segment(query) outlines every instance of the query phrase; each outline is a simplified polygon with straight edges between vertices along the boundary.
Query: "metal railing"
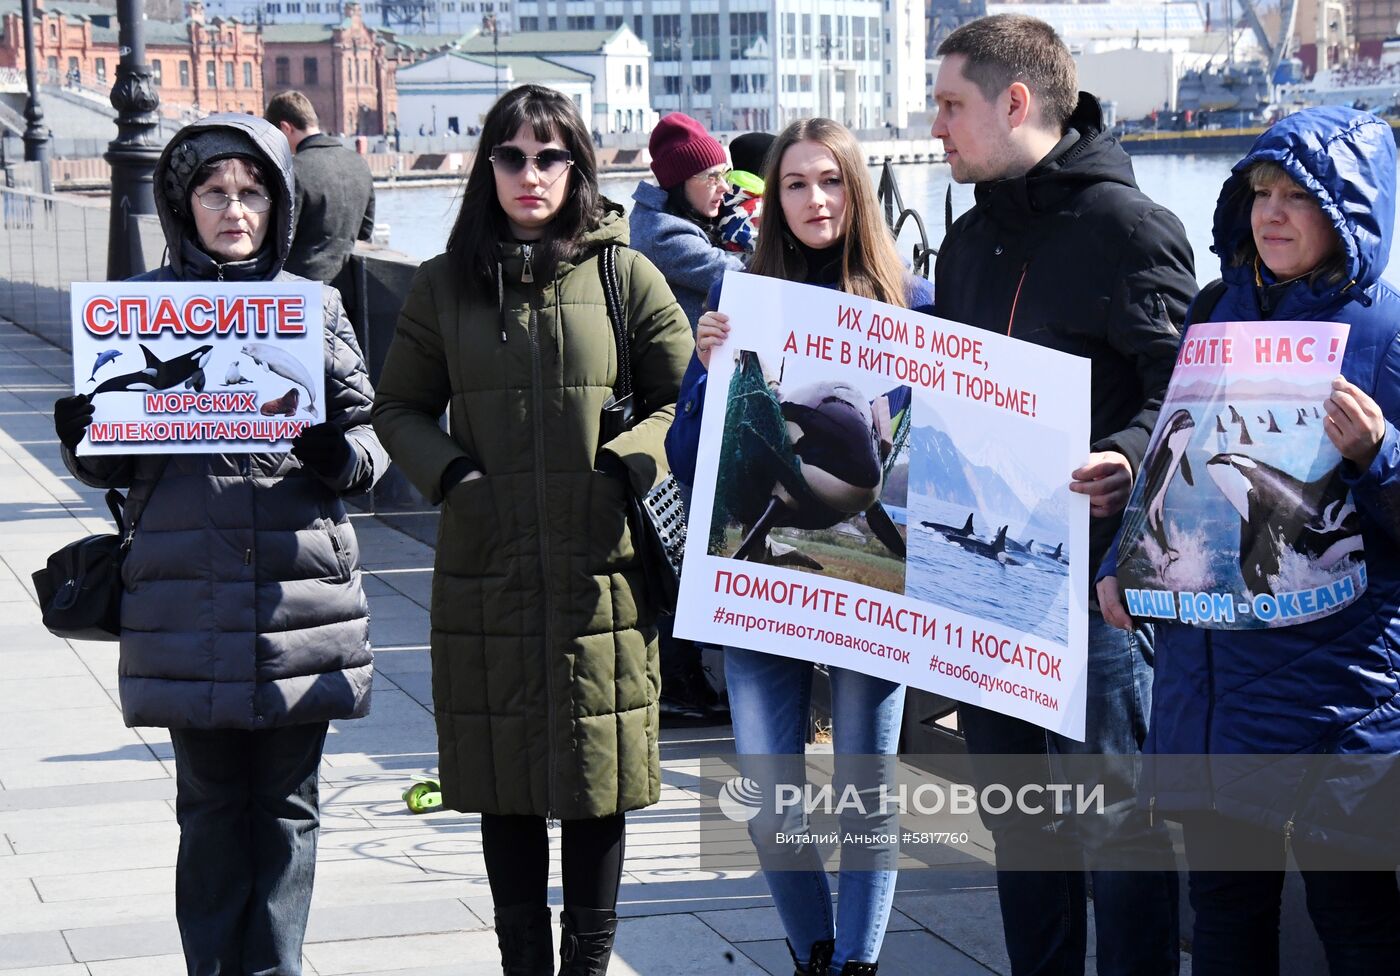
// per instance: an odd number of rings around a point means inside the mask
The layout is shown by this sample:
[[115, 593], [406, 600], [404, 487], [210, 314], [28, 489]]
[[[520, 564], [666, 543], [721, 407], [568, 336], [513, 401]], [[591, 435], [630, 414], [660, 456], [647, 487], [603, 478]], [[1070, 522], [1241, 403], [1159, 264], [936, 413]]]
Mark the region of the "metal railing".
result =
[[[59, 197], [24, 189], [0, 187], [0, 316], [64, 349], [71, 349], [70, 288], [74, 281], [98, 281], [106, 279], [110, 203], [104, 198]], [[159, 259], [164, 243], [158, 224], [153, 219], [142, 224], [143, 247], [147, 255]]]
[[937, 256], [937, 250], [930, 246], [924, 220], [918, 212], [905, 206], [895, 177], [893, 160], [886, 156], [877, 189], [877, 198], [882, 208], [887, 224], [891, 229], [897, 242], [906, 223], [912, 220], [920, 238], [912, 246], [911, 263], [913, 272], [927, 279], [930, 274], [930, 259]]

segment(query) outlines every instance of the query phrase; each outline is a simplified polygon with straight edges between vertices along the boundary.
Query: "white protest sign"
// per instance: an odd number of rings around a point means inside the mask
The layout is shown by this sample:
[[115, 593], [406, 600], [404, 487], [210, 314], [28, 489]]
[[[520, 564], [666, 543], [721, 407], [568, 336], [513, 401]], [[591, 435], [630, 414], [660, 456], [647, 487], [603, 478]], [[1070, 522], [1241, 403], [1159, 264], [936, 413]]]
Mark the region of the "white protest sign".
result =
[[283, 453], [304, 427], [325, 420], [325, 371], [321, 284], [312, 282], [143, 282], [73, 283], [71, 304], [74, 390], [90, 397], [95, 409], [93, 422], [76, 452], [81, 455], [148, 453]]
[[836, 291], [729, 272], [719, 308], [730, 316], [730, 338], [712, 355], [677, 617], [676, 634], [857, 670], [1012, 715], [1077, 739], [1083, 739], [1088, 606], [1088, 501], [1068, 491], [1069, 473], [1082, 463], [1089, 443], [1089, 362], [1038, 346]]

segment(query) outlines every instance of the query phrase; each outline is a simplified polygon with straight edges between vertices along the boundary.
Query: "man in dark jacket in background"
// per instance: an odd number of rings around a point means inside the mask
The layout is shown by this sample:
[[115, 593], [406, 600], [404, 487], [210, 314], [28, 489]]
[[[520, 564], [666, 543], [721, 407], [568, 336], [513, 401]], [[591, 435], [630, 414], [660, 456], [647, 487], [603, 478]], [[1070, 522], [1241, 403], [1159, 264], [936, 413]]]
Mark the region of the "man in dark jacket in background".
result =
[[336, 281], [347, 263], [356, 240], [370, 240], [374, 226], [374, 193], [371, 173], [364, 159], [334, 138], [321, 132], [315, 109], [303, 93], [293, 90], [277, 93], [269, 103], [264, 117], [282, 131], [293, 151], [297, 199], [295, 240], [285, 270], [306, 278], [337, 285], [345, 299], [354, 300]]
[[[1090, 577], [1115, 534], [1170, 377], [1186, 307], [1196, 291], [1192, 256], [1182, 224], [1137, 189], [1129, 157], [1104, 129], [1098, 100], [1078, 90], [1074, 61], [1052, 27], [1031, 17], [998, 14], [964, 25], [944, 40], [934, 95], [938, 110], [932, 134], [943, 141], [955, 181], [976, 184], [975, 206], [952, 225], [938, 253], [935, 277], [935, 314], [1091, 359], [1091, 442], [1086, 462], [1070, 475], [1070, 489], [1090, 497], [1091, 525], [1089, 543]], [[1103, 976], [1156, 976], [1178, 972], [1177, 882], [1165, 827], [1136, 806], [1136, 756], [1144, 739], [1151, 692], [1151, 632], [1132, 634], [1110, 628], [1091, 601], [1087, 669], [1086, 742], [1080, 743], [983, 708], [960, 706], [960, 722], [980, 780], [1004, 782], [1023, 772], [1105, 787], [1105, 813], [1071, 819], [983, 813], [996, 841], [1004, 929], [1014, 976], [1083, 973], [1087, 936], [1085, 869], [1093, 871], [1098, 971]], [[989, 756], [1044, 756], [1012, 763]], [[1072, 766], [1060, 756], [1095, 756]]]

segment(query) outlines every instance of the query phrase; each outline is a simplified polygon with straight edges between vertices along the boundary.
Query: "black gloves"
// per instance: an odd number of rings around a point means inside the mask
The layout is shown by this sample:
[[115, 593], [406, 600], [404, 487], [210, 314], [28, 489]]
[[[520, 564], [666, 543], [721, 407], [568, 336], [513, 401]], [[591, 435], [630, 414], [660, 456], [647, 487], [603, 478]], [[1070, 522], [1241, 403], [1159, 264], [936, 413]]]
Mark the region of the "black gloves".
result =
[[291, 453], [313, 472], [328, 480], [338, 478], [350, 463], [353, 449], [341, 428], [332, 422], [324, 422], [306, 427], [292, 442]]
[[59, 441], [73, 453], [85, 435], [94, 415], [94, 408], [89, 398], [82, 394], [56, 399], [54, 406], [54, 425]]

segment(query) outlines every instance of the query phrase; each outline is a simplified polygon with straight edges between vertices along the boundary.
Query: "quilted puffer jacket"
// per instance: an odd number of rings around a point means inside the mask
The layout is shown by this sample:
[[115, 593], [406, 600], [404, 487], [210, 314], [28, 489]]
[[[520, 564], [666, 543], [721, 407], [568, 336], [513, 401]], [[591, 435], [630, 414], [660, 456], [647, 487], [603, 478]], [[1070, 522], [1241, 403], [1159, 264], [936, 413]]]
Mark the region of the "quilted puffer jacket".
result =
[[[1369, 469], [1342, 462], [1360, 517], [1369, 585], [1357, 601], [1333, 615], [1298, 625], [1267, 630], [1227, 631], [1157, 623], [1154, 689], [1147, 753], [1211, 757], [1201, 761], [1174, 758], [1149, 765], [1144, 790], [1157, 810], [1210, 809], [1297, 837], [1400, 854], [1400, 820], [1393, 814], [1400, 790], [1389, 755], [1400, 751], [1400, 445], [1400, 295], [1379, 277], [1387, 264], [1394, 221], [1396, 151], [1390, 126], [1369, 113], [1333, 107], [1302, 111], [1272, 126], [1233, 169], [1220, 194], [1214, 221], [1214, 249], [1222, 258], [1225, 290], [1209, 315], [1211, 321], [1335, 321], [1351, 326], [1340, 373], [1375, 399], [1386, 417], [1385, 436]], [[1257, 161], [1274, 161], [1315, 198], [1340, 236], [1348, 267], [1342, 282], [1273, 281], [1266, 270], [1230, 261], [1251, 233], [1248, 170]], [[1329, 757], [1329, 764], [1271, 761], [1279, 755]], [[1111, 561], [1099, 573], [1112, 575]]]
[[[369, 489], [388, 463], [368, 420], [374, 395], [360, 351], [335, 289], [324, 289], [325, 418], [342, 426], [352, 446], [351, 462], [329, 481], [304, 468], [292, 454], [177, 454], [166, 460], [154, 455], [78, 457], [63, 449], [68, 469], [87, 485], [128, 489], [128, 511], [141, 514], [124, 570], [118, 690], [127, 725], [203, 729], [256, 729], [365, 716], [369, 707], [372, 670], [367, 601], [361, 587], [358, 544], [341, 497]], [[155, 170], [155, 186], [164, 186], [171, 155], [189, 133], [221, 126], [245, 135], [259, 151], [275, 197], [276, 224], [268, 231], [276, 259], [257, 263], [257, 277], [281, 281], [301, 280], [281, 270], [292, 240], [293, 161], [285, 138], [266, 121], [245, 115], [216, 115], [192, 124], [170, 141]], [[178, 281], [245, 278], [254, 262], [222, 266], [190, 244], [187, 224], [157, 192], [157, 209], [169, 246], [170, 264], [135, 280]]]
[[[378, 386], [373, 418], [383, 442], [406, 475], [432, 502], [442, 501], [432, 592], [432, 678], [444, 803], [461, 811], [580, 819], [606, 816], [655, 803], [659, 796], [659, 670], [655, 613], [626, 515], [625, 482], [600, 456], [622, 463], [636, 490], [648, 490], [668, 473], [663, 446], [684, 366], [694, 348], [687, 322], [664, 278], [643, 255], [621, 246], [616, 263], [626, 319], [639, 424], [608, 441], [599, 412], [616, 386], [619, 358], [598, 269], [601, 248], [628, 243], [627, 222], [612, 207], [575, 255], [549, 276], [535, 270], [529, 244], [499, 244], [498, 289], [473, 286], [453, 254], [437, 256], [421, 266], [405, 302]], [[484, 476], [442, 488], [442, 476], [463, 457]], [[438, 426], [446, 409], [449, 429]]]

